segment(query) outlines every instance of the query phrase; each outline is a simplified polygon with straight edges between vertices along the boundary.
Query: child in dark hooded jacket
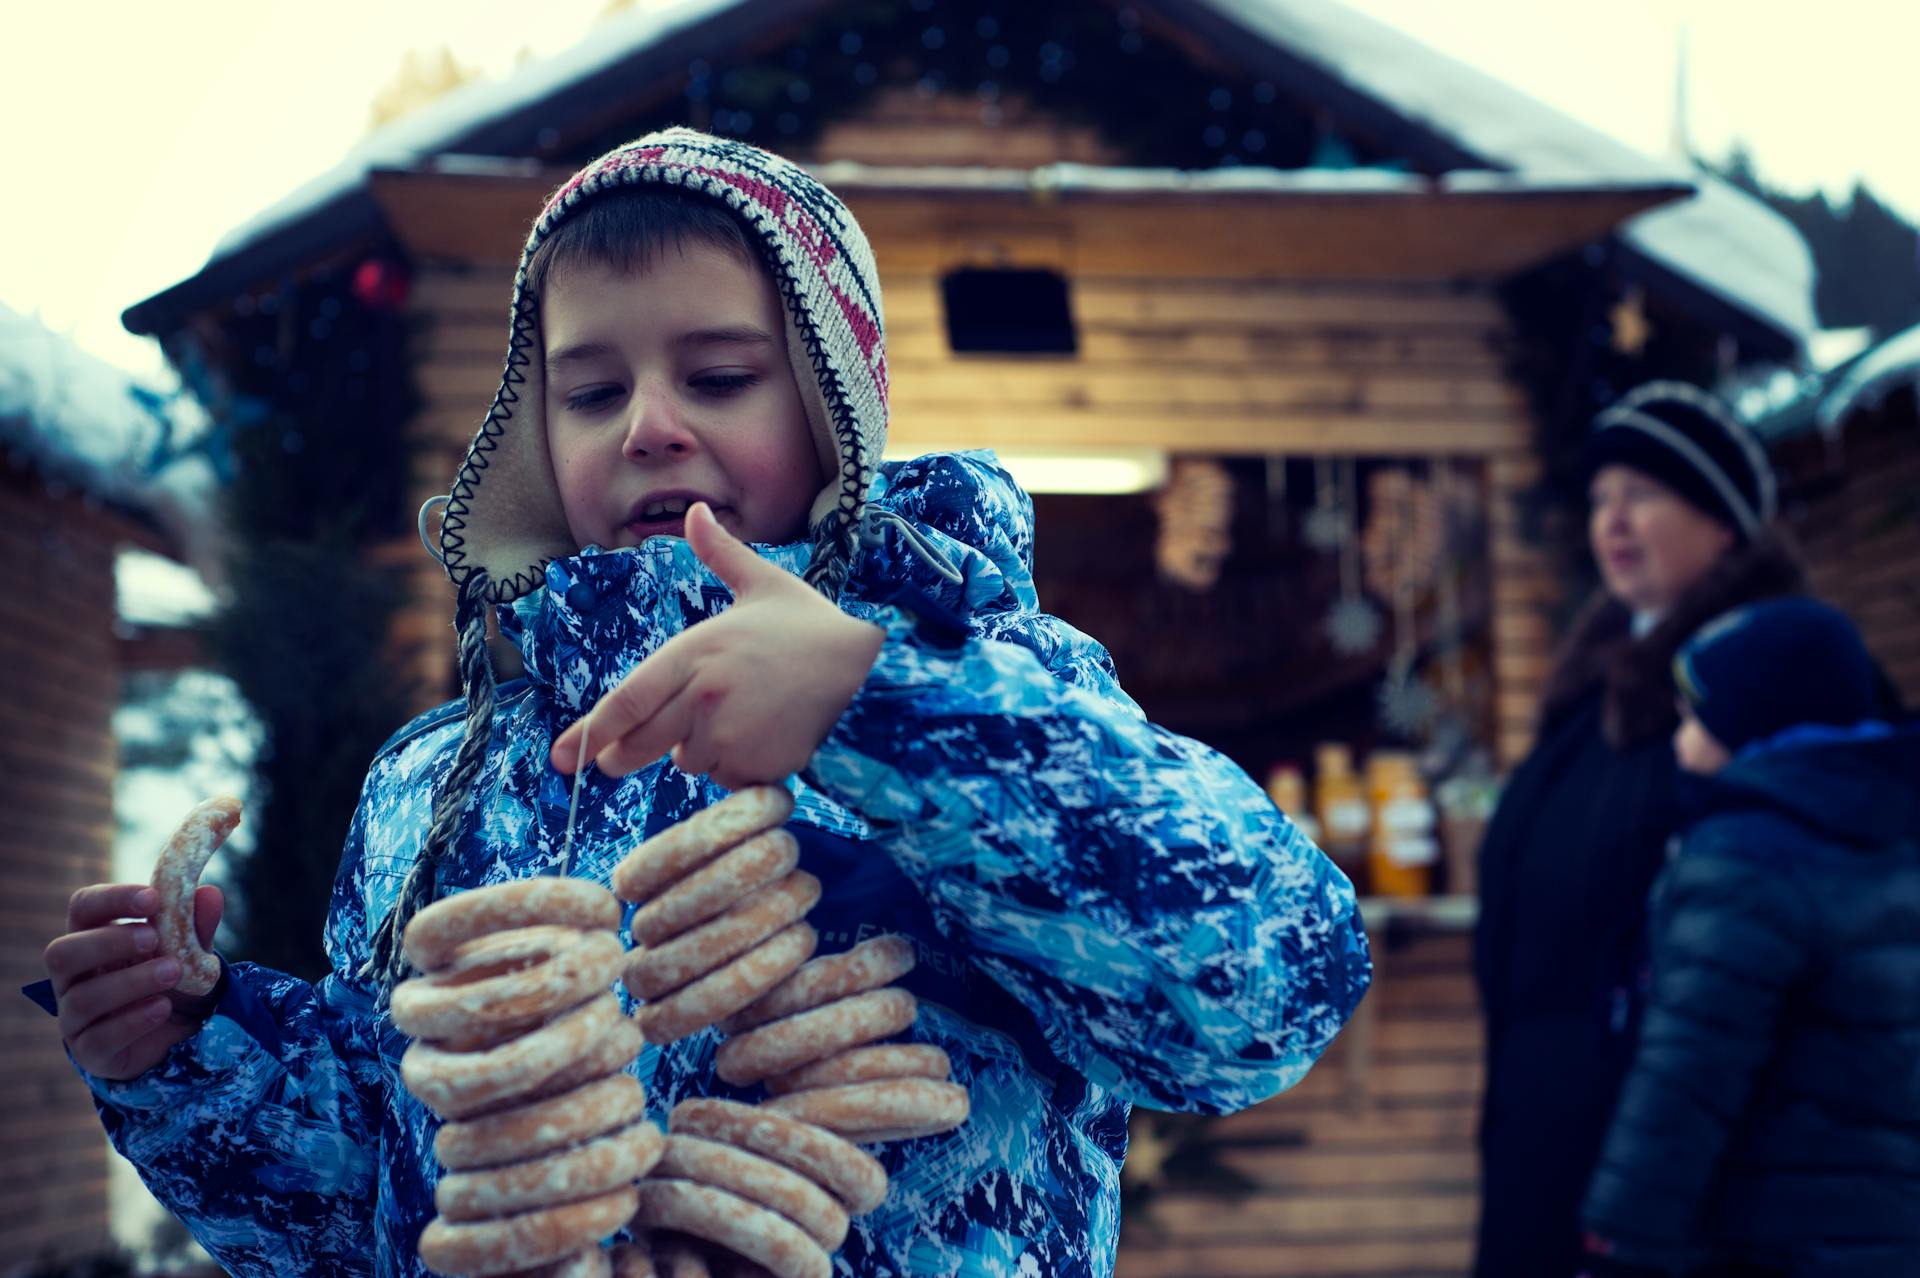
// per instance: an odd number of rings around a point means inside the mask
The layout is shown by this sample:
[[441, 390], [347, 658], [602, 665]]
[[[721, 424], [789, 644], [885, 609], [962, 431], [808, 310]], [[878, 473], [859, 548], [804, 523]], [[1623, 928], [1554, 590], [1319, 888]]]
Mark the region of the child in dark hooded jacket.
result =
[[1785, 598], [1737, 611], [1702, 629], [1674, 663], [1684, 718], [1674, 743], [1681, 768], [1697, 777], [1696, 817], [1655, 889], [1652, 913], [1652, 992], [1635, 1059], [1584, 1207], [1594, 1272], [1868, 1278], [1920, 1275], [1920, 729], [1883, 719], [1875, 666], [1849, 619], [1810, 598]]
[[[973, 1109], [958, 1132], [879, 1147], [893, 1192], [855, 1224], [836, 1262], [840, 1275], [1100, 1276], [1113, 1270], [1129, 1105], [1222, 1113], [1297, 1083], [1359, 1000], [1371, 971], [1350, 885], [1241, 770], [1213, 751], [1148, 724], [1096, 642], [1040, 610], [1031, 582], [1032, 504], [988, 453], [883, 464], [888, 378], [877, 270], [851, 213], [802, 169], [743, 144], [674, 129], [608, 152], [560, 188], [534, 226], [515, 283], [505, 377], [452, 489], [438, 549], [458, 590], [456, 621], [466, 698], [404, 728], [374, 759], [348, 838], [326, 932], [335, 971], [316, 985], [236, 962], [206, 1004], [169, 1003], [136, 886], [87, 888], [46, 958], [66, 1037], [117, 1148], [236, 1278], [423, 1273], [414, 1244], [434, 1210], [436, 1119], [401, 1086], [397, 1062], [408, 1045], [385, 1010], [405, 921], [430, 899], [544, 873], [603, 883], [633, 845], [750, 782], [787, 784], [802, 866], [824, 885], [810, 920], [829, 954], [882, 931], [910, 937], [920, 961], [902, 983], [921, 1000], [911, 1038], [944, 1048]], [[716, 1030], [643, 1050], [635, 1066], [656, 1119], [687, 1095], [736, 1095], [715, 1077]], [[527, 679], [496, 687], [486, 650], [490, 616], [523, 655]], [[571, 781], [583, 743], [600, 766]]]

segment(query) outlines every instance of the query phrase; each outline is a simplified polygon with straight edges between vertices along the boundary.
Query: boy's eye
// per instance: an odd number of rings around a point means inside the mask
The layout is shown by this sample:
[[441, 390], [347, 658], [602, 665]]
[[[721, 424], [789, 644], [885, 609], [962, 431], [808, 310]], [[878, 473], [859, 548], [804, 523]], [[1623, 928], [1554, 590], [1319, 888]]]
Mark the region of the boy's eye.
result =
[[755, 373], [702, 373], [690, 379], [690, 385], [708, 395], [719, 397], [735, 394], [754, 385], [759, 379]]
[[612, 386], [596, 386], [573, 392], [567, 395], [564, 402], [567, 409], [576, 412], [589, 412], [605, 406], [620, 392]]

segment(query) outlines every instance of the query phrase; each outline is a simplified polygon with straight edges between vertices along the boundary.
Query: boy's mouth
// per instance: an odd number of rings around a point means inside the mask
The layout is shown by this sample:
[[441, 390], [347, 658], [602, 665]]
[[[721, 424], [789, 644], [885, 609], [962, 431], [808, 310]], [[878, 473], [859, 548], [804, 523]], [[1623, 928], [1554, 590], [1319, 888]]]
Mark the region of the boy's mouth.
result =
[[[651, 497], [637, 504], [633, 509], [624, 527], [641, 540], [658, 535], [684, 537], [686, 511], [694, 504], [709, 500], [695, 494], [675, 493]], [[707, 501], [716, 517], [721, 515], [724, 509]]]

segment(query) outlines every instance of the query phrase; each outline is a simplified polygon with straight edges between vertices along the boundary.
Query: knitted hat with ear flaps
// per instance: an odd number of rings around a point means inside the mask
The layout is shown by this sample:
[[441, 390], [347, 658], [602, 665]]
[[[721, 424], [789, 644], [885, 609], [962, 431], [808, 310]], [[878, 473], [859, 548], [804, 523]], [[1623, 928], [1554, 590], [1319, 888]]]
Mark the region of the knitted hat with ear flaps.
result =
[[839, 199], [796, 165], [757, 148], [678, 127], [643, 137], [599, 157], [553, 194], [528, 236], [514, 284], [506, 365], [499, 389], [452, 486], [439, 537], [442, 561], [457, 589], [458, 661], [467, 703], [464, 735], [434, 806], [427, 842], [375, 936], [363, 974], [389, 989], [406, 974], [400, 943], [407, 921], [434, 896], [437, 866], [454, 842], [491, 734], [495, 680], [486, 648], [488, 606], [510, 602], [541, 587], [547, 562], [579, 552], [569, 532], [548, 447], [539, 299], [527, 285], [532, 256], [568, 218], [599, 195], [652, 185], [715, 201], [739, 220], [782, 300], [788, 353], [827, 481], [810, 510], [813, 548], [804, 579], [830, 598], [836, 598], [852, 567], [868, 491], [886, 439], [888, 380], [878, 276], [871, 249], [853, 217]]
[[833, 597], [849, 570], [868, 487], [884, 446], [888, 387], [880, 293], [872, 251], [855, 220], [839, 199], [796, 165], [751, 146], [678, 127], [643, 137], [603, 155], [576, 174], [553, 195], [529, 234], [514, 285], [509, 349], [502, 383], [452, 487], [439, 538], [447, 570], [458, 587], [480, 574], [488, 603], [505, 603], [539, 587], [545, 562], [575, 553], [553, 472], [544, 419], [544, 376], [537, 298], [528, 287], [528, 266], [536, 250], [579, 208], [603, 193], [653, 184], [712, 199], [733, 213], [756, 244], [784, 307], [788, 353], [828, 480], [811, 509], [814, 550], [805, 578]]

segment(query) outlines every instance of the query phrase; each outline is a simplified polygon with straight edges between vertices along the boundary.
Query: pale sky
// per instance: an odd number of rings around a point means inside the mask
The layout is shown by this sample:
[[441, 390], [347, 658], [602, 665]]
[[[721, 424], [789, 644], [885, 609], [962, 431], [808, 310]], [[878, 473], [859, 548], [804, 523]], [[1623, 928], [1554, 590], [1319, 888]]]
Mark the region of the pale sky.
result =
[[[162, 365], [154, 344], [120, 330], [120, 309], [193, 273], [223, 234], [333, 163], [364, 134], [369, 102], [409, 51], [447, 45], [461, 62], [504, 76], [521, 50], [549, 54], [583, 37], [605, 0], [177, 0], [170, 4], [70, 0], [19, 7], [8, 19], [8, 74], [0, 79], [7, 198], [0, 201], [0, 302], [37, 315], [84, 347], [137, 373], [159, 375]], [[1672, 135], [1676, 49], [1684, 26], [1690, 51], [1690, 131], [1696, 151], [1718, 157], [1737, 136], [1750, 142], [1764, 174], [1782, 185], [1844, 193], [1859, 175], [1910, 215], [1920, 214], [1920, 176], [1909, 89], [1920, 36], [1920, 5], [1910, 0], [1795, 0], [1351, 0], [1351, 4], [1647, 152], [1667, 153]]]

